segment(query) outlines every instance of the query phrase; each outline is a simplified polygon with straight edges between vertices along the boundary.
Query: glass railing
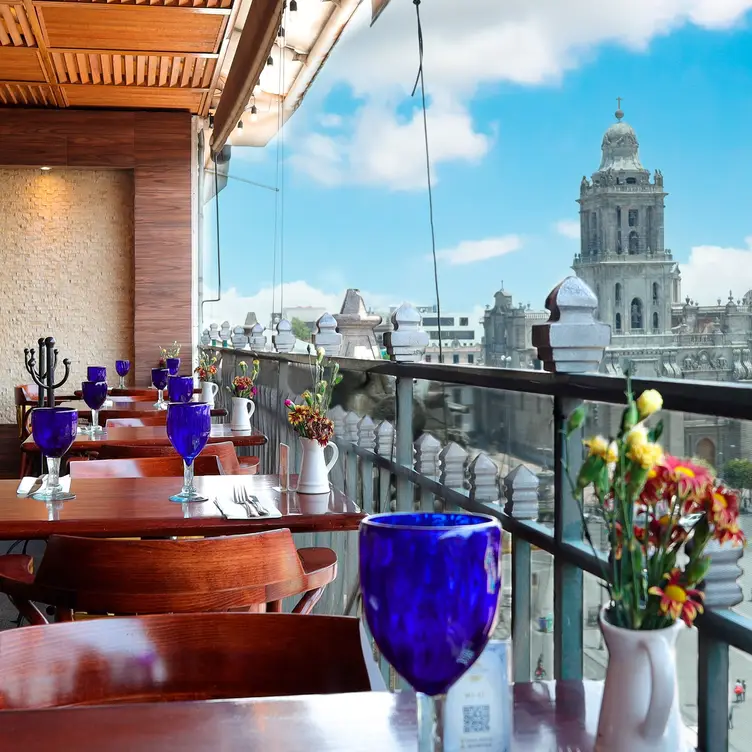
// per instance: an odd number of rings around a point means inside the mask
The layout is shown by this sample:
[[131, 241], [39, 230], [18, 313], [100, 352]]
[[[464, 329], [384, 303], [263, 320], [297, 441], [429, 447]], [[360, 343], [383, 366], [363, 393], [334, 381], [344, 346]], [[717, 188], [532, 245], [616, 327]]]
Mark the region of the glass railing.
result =
[[[530, 681], [540, 660], [548, 678], [603, 678], [607, 656], [596, 618], [605, 596], [598, 580], [608, 547], [596, 513], [586, 516], [596, 553], [584, 542], [580, 512], [563, 479], [561, 459], [564, 448], [561, 428], [566, 416], [583, 400], [592, 405], [584, 432], [614, 433], [624, 400], [624, 379], [605, 375], [580, 375], [432, 364], [410, 364], [337, 358], [344, 376], [331, 411], [341, 456], [329, 479], [367, 513], [460, 508], [497, 516], [505, 529], [504, 590], [499, 631], [513, 637], [513, 674], [515, 681]], [[699, 750], [752, 749], [752, 735], [739, 712], [736, 723], [729, 723], [729, 681], [746, 677], [752, 651], [752, 581], [736, 583], [736, 559], [720, 563], [719, 572], [732, 597], [740, 585], [745, 599], [732, 609], [710, 610], [680, 637], [680, 703], [686, 724], [697, 730]], [[745, 458], [752, 450], [752, 393], [746, 385], [635, 379], [635, 392], [654, 387], [663, 393], [666, 430], [662, 443], [674, 454], [702, 456], [722, 470], [731, 458]], [[279, 442], [291, 446], [291, 472], [300, 467], [299, 445], [286, 420], [285, 398], [296, 400], [310, 385], [310, 368], [307, 356], [213, 349], [221, 359], [219, 403], [229, 402], [228, 386], [238, 361], [258, 357], [261, 363], [254, 423], [270, 440], [259, 452], [262, 473], [277, 473]], [[340, 558], [339, 575], [316, 609], [322, 613], [354, 613], [357, 599], [357, 537], [355, 533], [301, 534], [299, 545], [330, 545]], [[568, 449], [570, 458], [581, 456], [580, 437], [574, 436]], [[742, 527], [752, 535], [752, 516], [742, 515]], [[382, 660], [382, 669], [393, 687], [399, 683]], [[717, 438], [701, 443], [710, 428]]]

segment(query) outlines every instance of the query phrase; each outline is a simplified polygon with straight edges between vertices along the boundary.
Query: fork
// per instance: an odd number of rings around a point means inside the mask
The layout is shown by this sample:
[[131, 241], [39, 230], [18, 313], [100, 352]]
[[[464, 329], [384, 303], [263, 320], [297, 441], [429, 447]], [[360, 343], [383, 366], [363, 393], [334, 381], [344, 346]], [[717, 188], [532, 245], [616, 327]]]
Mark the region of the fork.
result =
[[233, 502], [243, 507], [246, 511], [249, 518], [254, 516], [247, 492], [244, 488], [233, 488]]
[[270, 513], [262, 506], [256, 497], [248, 493], [248, 492], [243, 486], [239, 490], [242, 496], [243, 501], [247, 504], [252, 505], [256, 512], [258, 516], [266, 516]]

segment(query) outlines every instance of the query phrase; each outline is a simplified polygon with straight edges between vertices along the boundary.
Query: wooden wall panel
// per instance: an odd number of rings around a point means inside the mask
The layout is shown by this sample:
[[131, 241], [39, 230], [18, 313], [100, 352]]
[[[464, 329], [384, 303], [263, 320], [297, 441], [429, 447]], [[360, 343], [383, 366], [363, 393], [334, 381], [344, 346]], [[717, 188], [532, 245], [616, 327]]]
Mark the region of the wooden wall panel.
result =
[[186, 355], [183, 373], [190, 374], [190, 355], [192, 340], [192, 227], [191, 170], [192, 143], [191, 114], [181, 112], [115, 112], [72, 110], [0, 109], [0, 167], [49, 165], [54, 167], [125, 168], [134, 170], [134, 230], [135, 306], [134, 329], [136, 383], [145, 385], [158, 358], [158, 346], [180, 341]]
[[33, 48], [28, 48], [4, 46], [0, 46], [0, 77], [5, 81], [22, 81], [45, 82], [46, 78], [39, 59], [38, 51]]

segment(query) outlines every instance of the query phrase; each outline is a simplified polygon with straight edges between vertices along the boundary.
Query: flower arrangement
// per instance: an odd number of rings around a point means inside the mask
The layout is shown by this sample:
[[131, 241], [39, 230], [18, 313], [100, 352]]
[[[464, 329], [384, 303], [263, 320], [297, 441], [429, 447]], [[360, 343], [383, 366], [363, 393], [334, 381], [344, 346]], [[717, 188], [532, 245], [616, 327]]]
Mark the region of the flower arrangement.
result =
[[197, 374], [200, 382], [214, 382], [218, 371], [217, 364], [217, 356], [210, 356], [206, 353], [202, 352], [199, 356], [199, 363], [193, 372]]
[[288, 421], [301, 437], [314, 440], [324, 447], [330, 442], [334, 435], [334, 426], [332, 422], [326, 415], [332, 399], [334, 387], [342, 381], [338, 363], [329, 364], [325, 359], [325, 351], [319, 347], [316, 351], [316, 359], [311, 364], [313, 389], [304, 391], [301, 396], [303, 400], [303, 404], [296, 404], [289, 399], [285, 400], [285, 406], [288, 410]]
[[[668, 627], [680, 618], [689, 626], [703, 609], [704, 594], [701, 588], [710, 564], [705, 548], [710, 539], [744, 546], [745, 538], [739, 526], [738, 495], [714, 477], [710, 468], [665, 454], [658, 442], [663, 430], [662, 420], [649, 428], [647, 419], [662, 408], [662, 397], [657, 390], [646, 390], [635, 400], [627, 378], [627, 403], [616, 438], [593, 437], [584, 441], [588, 453], [576, 478], [572, 479], [565, 456], [565, 465], [573, 494], [577, 497], [582, 515], [585, 538], [595, 551], [584, 517], [584, 490], [591, 487], [597, 500], [597, 512], [606, 526], [611, 548], [608, 564], [603, 573], [610, 599], [607, 618], [614, 626], [636, 630], [647, 630]], [[584, 423], [586, 410], [580, 406], [569, 418], [565, 432], [569, 437]]]
[[172, 345], [167, 347], [159, 347], [160, 354], [159, 363], [159, 368], [165, 368], [167, 359], [170, 358], [178, 358], [182, 346], [175, 340]]
[[248, 366], [246, 362], [242, 361], [237, 364], [242, 373], [233, 377], [232, 386], [227, 388], [234, 397], [249, 399], [253, 397], [257, 393], [257, 389], [254, 383], [258, 376], [260, 368], [259, 360], [253, 360], [250, 375], [248, 373]]

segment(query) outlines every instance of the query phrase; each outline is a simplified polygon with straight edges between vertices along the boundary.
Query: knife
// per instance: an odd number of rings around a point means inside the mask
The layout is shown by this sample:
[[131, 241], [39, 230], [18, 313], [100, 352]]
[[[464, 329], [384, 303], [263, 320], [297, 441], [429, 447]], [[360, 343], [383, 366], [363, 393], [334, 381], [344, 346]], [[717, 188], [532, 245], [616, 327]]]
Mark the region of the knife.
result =
[[17, 495], [21, 497], [29, 497], [39, 489], [45, 481], [47, 477], [45, 474], [36, 478], [33, 482], [28, 490], [24, 490], [24, 481], [22, 481], [17, 490]]

